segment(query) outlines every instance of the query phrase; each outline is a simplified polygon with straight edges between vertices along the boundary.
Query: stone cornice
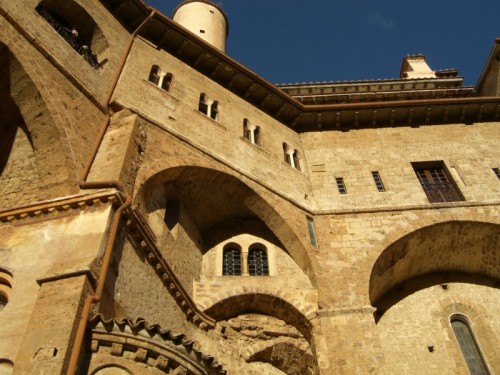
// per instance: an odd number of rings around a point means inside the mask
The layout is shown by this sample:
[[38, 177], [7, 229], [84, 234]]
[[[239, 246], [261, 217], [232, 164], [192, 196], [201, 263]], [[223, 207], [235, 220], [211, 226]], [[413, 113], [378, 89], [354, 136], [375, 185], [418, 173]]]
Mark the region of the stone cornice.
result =
[[17, 207], [2, 211], [0, 211], [0, 223], [7, 223], [11, 225], [20, 225], [29, 222], [47, 220], [69, 215], [79, 211], [83, 211], [92, 208], [97, 208], [104, 207], [115, 202], [117, 199], [114, 191], [107, 190], [88, 194], [65, 197], [50, 201], [36, 203], [20, 207]]

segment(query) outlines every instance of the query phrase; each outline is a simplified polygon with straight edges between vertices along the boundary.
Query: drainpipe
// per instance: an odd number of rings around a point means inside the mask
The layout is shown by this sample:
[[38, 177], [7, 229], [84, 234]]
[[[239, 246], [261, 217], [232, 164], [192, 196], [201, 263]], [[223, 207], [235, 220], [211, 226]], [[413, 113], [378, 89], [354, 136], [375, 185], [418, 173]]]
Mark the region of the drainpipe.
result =
[[125, 64], [137, 35], [151, 18], [155, 15], [156, 11], [150, 8], [151, 12], [149, 15], [136, 29], [130, 36], [126, 49], [120, 62], [115, 76], [105, 101], [106, 105], [106, 116], [88, 162], [82, 172], [79, 184], [81, 189], [114, 188], [118, 190], [120, 195], [124, 198], [123, 202], [115, 212], [113, 216], [105, 249], [100, 274], [98, 278], [95, 294], [87, 297], [84, 304], [78, 325], [74, 342], [71, 351], [67, 374], [73, 375], [77, 374], [79, 361], [92, 304], [100, 302], [102, 296], [111, 259], [112, 252], [119, 228], [119, 224], [123, 213], [132, 204], [132, 197], [127, 193], [123, 184], [119, 180], [90, 182], [86, 181], [90, 172], [91, 167], [94, 161], [110, 123], [111, 117], [109, 111], [110, 103], [120, 77], [123, 72]]

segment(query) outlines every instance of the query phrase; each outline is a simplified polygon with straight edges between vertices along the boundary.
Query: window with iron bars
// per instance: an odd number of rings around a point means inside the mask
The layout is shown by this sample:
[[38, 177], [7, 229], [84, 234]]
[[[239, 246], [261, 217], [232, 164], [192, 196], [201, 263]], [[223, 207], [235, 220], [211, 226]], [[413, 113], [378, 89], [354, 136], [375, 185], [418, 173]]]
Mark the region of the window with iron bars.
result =
[[236, 248], [231, 247], [223, 250], [223, 275], [241, 275], [242, 267], [241, 254], [241, 250]]
[[248, 254], [248, 271], [251, 276], [264, 276], [269, 275], [269, 271], [268, 260], [267, 254], [265, 250], [257, 248], [250, 250]]
[[444, 163], [440, 162], [433, 163], [435, 164], [421, 163], [412, 163], [415, 172], [423, 189], [431, 203], [444, 202], [451, 202], [462, 201], [464, 200], [460, 192], [448, 174], [444, 167]]

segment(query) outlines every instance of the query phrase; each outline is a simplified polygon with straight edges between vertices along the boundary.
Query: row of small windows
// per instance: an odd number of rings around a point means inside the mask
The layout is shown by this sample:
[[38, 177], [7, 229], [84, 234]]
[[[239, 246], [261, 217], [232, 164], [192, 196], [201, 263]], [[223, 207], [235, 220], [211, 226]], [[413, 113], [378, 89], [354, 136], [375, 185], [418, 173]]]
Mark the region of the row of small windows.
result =
[[268, 255], [265, 248], [255, 247], [250, 247], [247, 258], [247, 262], [243, 262], [242, 252], [240, 248], [235, 245], [230, 245], [223, 250], [223, 267], [222, 271], [223, 275], [234, 276], [244, 275], [247, 274], [251, 276], [265, 276], [269, 275], [269, 268]]
[[[442, 161], [437, 162], [425, 163], [412, 163], [415, 173], [430, 203], [443, 202], [450, 202], [463, 201], [464, 199], [458, 188], [446, 170]], [[378, 171], [371, 171], [375, 186], [380, 193], [386, 191], [380, 175]], [[336, 177], [335, 180], [339, 194], [347, 194], [347, 189], [343, 177]], [[500, 168], [491, 168], [496, 176], [500, 179]]]
[[[168, 92], [171, 88], [173, 80], [173, 75], [161, 69], [159, 65], [153, 65], [151, 69], [148, 81], [152, 83], [161, 89]], [[219, 102], [211, 99], [204, 93], [201, 93], [199, 98], [198, 111], [215, 121], [217, 121], [219, 117], [220, 107]], [[261, 146], [261, 129], [259, 126], [252, 124], [246, 117], [243, 121], [243, 138], [255, 145]], [[300, 171], [301, 169], [299, 154], [297, 150], [290, 147], [287, 143], [282, 143], [283, 149], [284, 162], [291, 166], [291, 167]]]

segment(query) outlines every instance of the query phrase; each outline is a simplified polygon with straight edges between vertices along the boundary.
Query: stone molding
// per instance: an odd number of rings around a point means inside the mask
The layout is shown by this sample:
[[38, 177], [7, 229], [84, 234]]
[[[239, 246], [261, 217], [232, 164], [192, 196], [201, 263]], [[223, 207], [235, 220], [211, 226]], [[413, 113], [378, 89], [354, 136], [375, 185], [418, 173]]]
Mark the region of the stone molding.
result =
[[6, 223], [12, 225], [20, 225], [35, 221], [41, 221], [58, 218], [62, 216], [66, 216], [77, 211], [83, 211], [90, 208], [99, 208], [117, 202], [116, 192], [106, 191], [83, 195], [76, 195], [52, 201], [43, 202], [32, 205], [15, 208], [0, 212], [0, 223]]
[[90, 324], [92, 328], [91, 349], [92, 353], [104, 352], [116, 357], [120, 357], [153, 366], [166, 373], [202, 375], [226, 374], [223, 366], [216, 362], [214, 358], [201, 352], [198, 342], [190, 340], [183, 334], [175, 334], [171, 331], [162, 329], [159, 325], [149, 323], [142, 318], [132, 319], [128, 318], [120, 320], [114, 319], [106, 319], [102, 314], [97, 314], [90, 319]]
[[156, 237], [144, 218], [137, 209], [131, 208], [126, 212], [128, 233], [144, 253], [146, 258], [161, 279], [163, 283], [168, 289], [170, 293], [186, 316], [188, 320], [200, 328], [204, 330], [215, 327], [216, 321], [200, 310], [184, 288], [164, 258], [156, 243]]

